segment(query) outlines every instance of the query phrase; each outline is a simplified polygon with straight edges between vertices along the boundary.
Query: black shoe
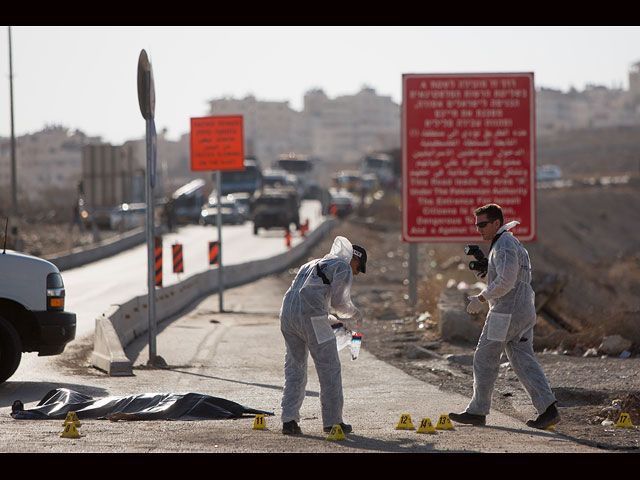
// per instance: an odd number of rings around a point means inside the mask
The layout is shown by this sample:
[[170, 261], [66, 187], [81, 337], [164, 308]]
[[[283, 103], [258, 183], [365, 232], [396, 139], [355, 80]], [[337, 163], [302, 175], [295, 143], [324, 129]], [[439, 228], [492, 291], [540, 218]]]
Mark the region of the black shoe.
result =
[[[351, 425], [350, 425], [342, 423], [339, 424], [344, 434], [348, 434], [352, 432], [352, 429]], [[331, 432], [333, 426], [326, 426], [322, 428], [324, 432], [327, 433]]]
[[558, 411], [556, 407], [556, 402], [554, 402], [540, 415], [534, 420], [527, 420], [526, 425], [533, 428], [542, 429], [546, 429], [560, 422], [560, 416]]
[[484, 426], [486, 423], [486, 416], [482, 415], [471, 414], [466, 412], [461, 413], [450, 413], [449, 416], [450, 419], [459, 423], [469, 424], [477, 426]]
[[24, 407], [22, 402], [19, 400], [15, 400], [12, 405], [12, 413], [24, 411]]
[[302, 432], [300, 428], [295, 420], [293, 420], [283, 424], [282, 434], [287, 435], [302, 434]]

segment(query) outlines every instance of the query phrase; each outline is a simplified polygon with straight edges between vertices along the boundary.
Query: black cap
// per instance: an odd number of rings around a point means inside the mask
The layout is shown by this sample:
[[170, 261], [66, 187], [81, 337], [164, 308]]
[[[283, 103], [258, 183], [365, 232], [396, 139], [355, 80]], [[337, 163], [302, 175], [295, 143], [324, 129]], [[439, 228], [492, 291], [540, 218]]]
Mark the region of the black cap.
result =
[[352, 244], [353, 250], [353, 255], [355, 256], [359, 259], [360, 263], [360, 270], [362, 273], [366, 273], [366, 269], [367, 255], [366, 250], [362, 247], [358, 245]]

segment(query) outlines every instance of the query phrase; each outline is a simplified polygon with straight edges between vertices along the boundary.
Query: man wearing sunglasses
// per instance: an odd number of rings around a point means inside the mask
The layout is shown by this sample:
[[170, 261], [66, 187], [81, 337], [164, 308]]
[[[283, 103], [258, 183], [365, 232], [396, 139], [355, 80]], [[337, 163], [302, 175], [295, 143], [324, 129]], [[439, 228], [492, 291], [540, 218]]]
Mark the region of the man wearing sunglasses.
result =
[[302, 434], [298, 424], [307, 380], [307, 360], [310, 353], [314, 361], [320, 384], [321, 413], [324, 431], [329, 432], [333, 425], [340, 424], [344, 433], [351, 433], [352, 427], [342, 421], [343, 396], [340, 361], [335, 337], [329, 318], [329, 307], [342, 319], [353, 321], [358, 332], [362, 323], [362, 316], [351, 300], [351, 288], [353, 277], [366, 272], [367, 254], [364, 248], [353, 244], [345, 237], [339, 236], [334, 239], [330, 252], [322, 258], [313, 260], [301, 266], [290, 287], [285, 294], [280, 312], [281, 329], [286, 345], [285, 368], [285, 382], [282, 400], [282, 410], [283, 434]]
[[477, 230], [485, 241], [491, 242], [488, 256], [487, 285], [479, 295], [469, 297], [468, 312], [474, 314], [479, 312], [487, 302], [489, 309], [474, 355], [473, 369], [474, 375], [473, 396], [464, 413], [450, 413], [450, 419], [457, 422], [474, 425], [485, 425], [490, 408], [493, 389], [498, 374], [501, 354], [504, 350], [515, 373], [527, 392], [539, 415], [536, 419], [527, 421], [528, 426], [540, 429], [547, 429], [560, 421], [555, 398], [533, 350], [533, 330], [536, 320], [534, 292], [530, 285], [531, 277], [531, 266], [528, 252], [509, 230], [520, 222], [514, 221], [505, 225], [501, 206], [494, 204], [489, 204], [474, 210]]

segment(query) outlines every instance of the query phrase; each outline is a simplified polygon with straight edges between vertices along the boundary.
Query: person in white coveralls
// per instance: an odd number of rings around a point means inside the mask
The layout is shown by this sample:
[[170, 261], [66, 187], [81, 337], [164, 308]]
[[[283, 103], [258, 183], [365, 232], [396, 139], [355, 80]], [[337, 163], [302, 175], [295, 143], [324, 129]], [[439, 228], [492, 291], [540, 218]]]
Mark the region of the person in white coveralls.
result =
[[337, 236], [334, 240], [330, 252], [322, 258], [312, 260], [302, 266], [284, 296], [280, 312], [281, 331], [285, 341], [286, 351], [284, 370], [285, 380], [282, 401], [282, 412], [283, 434], [301, 434], [300, 421], [300, 409], [304, 399], [307, 380], [307, 363], [309, 352], [314, 361], [320, 384], [321, 413], [324, 431], [329, 432], [334, 425], [340, 424], [344, 433], [351, 433], [352, 427], [342, 422], [343, 398], [341, 367], [335, 336], [329, 319], [330, 308], [342, 319], [354, 323], [359, 332], [362, 322], [362, 316], [351, 300], [351, 288], [353, 277], [366, 271], [367, 254], [364, 248], [353, 244], [345, 237]]
[[515, 373], [527, 392], [538, 414], [537, 418], [525, 422], [528, 426], [541, 429], [549, 428], [561, 420], [556, 406], [557, 402], [533, 350], [533, 329], [536, 322], [535, 295], [531, 285], [531, 265], [528, 252], [509, 230], [520, 222], [514, 221], [505, 225], [501, 206], [494, 204], [489, 204], [475, 210], [476, 226], [485, 241], [491, 242], [488, 258], [487, 285], [479, 295], [469, 297], [468, 313], [478, 313], [487, 301], [489, 309], [474, 355], [473, 366], [473, 397], [463, 413], [450, 413], [450, 419], [457, 422], [474, 425], [485, 425], [490, 409], [492, 394], [499, 370], [501, 353], [505, 351]]

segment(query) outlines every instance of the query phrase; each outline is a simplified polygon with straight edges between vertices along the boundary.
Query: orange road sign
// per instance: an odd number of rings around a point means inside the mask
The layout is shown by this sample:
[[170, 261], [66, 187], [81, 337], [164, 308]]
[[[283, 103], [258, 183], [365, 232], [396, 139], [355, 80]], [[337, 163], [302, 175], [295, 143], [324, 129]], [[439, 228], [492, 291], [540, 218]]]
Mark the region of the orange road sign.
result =
[[190, 146], [191, 150], [191, 171], [211, 171], [244, 170], [243, 125], [243, 118], [240, 114], [231, 116], [215, 116], [195, 118], [191, 118]]

